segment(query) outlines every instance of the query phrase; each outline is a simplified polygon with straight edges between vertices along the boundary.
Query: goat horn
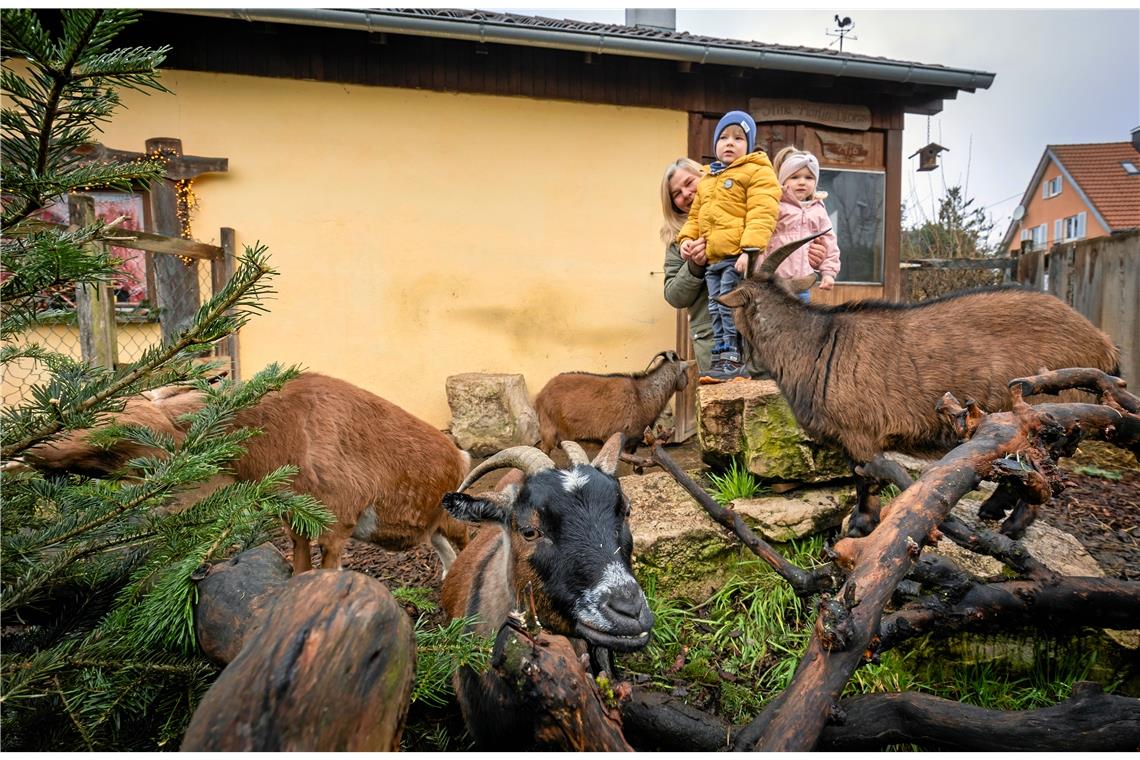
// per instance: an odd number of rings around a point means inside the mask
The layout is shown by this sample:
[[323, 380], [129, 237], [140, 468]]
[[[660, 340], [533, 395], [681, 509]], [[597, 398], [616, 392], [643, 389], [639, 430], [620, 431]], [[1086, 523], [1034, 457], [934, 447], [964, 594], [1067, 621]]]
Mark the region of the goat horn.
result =
[[798, 240], [790, 242], [780, 247], [765, 258], [759, 271], [771, 274], [774, 274], [776, 270], [790, 254], [805, 244], [831, 231], [831, 228]]
[[528, 477], [543, 470], [556, 468], [554, 462], [544, 453], [538, 449], [530, 446], [515, 446], [497, 453], [470, 471], [456, 491], [462, 492], [486, 473], [499, 469], [514, 467], [521, 469]]
[[571, 465], [590, 465], [590, 460], [583, 448], [577, 442], [569, 440], [561, 441], [562, 447], [569, 457]]

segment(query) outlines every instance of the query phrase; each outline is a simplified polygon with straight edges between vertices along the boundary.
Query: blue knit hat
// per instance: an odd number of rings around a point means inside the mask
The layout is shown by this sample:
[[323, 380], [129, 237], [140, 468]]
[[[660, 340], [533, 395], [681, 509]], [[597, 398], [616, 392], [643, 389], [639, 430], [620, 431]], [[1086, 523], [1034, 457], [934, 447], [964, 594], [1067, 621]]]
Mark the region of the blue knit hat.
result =
[[716, 127], [713, 138], [713, 150], [715, 155], [716, 143], [724, 129], [730, 125], [739, 125], [744, 132], [747, 140], [747, 153], [755, 151], [756, 137], [756, 125], [754, 119], [746, 112], [735, 110], [727, 113], [721, 118]]

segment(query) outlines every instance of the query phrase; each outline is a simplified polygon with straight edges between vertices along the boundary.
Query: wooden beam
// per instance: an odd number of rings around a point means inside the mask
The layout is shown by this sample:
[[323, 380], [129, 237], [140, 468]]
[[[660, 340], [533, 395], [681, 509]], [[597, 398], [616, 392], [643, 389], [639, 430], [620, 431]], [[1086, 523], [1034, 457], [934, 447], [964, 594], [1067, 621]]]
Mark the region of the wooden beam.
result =
[[901, 269], [1007, 269], [1018, 260], [1014, 257], [987, 257], [985, 258], [942, 258], [916, 259], [900, 262], [899, 267]]
[[[84, 283], [76, 285], [76, 310], [79, 327], [82, 359], [92, 365], [113, 369], [117, 360], [117, 339], [113, 290], [107, 283], [97, 284]], [[90, 225], [96, 220], [93, 198], [85, 195], [70, 195], [68, 199], [69, 213], [72, 228]], [[103, 243], [90, 243], [89, 247], [102, 248]]]

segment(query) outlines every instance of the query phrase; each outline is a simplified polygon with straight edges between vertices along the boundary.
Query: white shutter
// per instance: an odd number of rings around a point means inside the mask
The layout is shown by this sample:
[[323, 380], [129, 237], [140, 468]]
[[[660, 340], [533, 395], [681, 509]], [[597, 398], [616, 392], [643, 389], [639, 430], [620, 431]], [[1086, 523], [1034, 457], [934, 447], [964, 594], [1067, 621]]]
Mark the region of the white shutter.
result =
[[1077, 217], [1077, 232], [1076, 237], [1079, 239], [1083, 239], [1086, 235], [1086, 220], [1087, 216], [1086, 212], [1080, 212]]
[[1049, 181], [1045, 181], [1042, 186], [1042, 195], [1043, 199], [1049, 199], [1049, 191], [1050, 183]]
[[1064, 225], [1064, 220], [1059, 219], [1054, 221], [1054, 243], [1059, 242], [1063, 239]]

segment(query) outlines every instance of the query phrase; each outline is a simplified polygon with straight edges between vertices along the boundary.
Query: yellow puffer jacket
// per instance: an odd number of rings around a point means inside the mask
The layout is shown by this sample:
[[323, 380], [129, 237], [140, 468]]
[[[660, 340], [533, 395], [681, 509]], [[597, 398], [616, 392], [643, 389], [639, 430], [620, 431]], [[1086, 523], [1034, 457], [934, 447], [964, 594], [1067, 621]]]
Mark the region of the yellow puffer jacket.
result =
[[716, 176], [707, 172], [700, 180], [688, 218], [677, 237], [678, 242], [705, 237], [707, 246], [706, 251], [710, 264], [737, 254], [744, 248], [765, 249], [776, 225], [782, 189], [769, 159], [763, 151], [755, 151], [739, 158]]

